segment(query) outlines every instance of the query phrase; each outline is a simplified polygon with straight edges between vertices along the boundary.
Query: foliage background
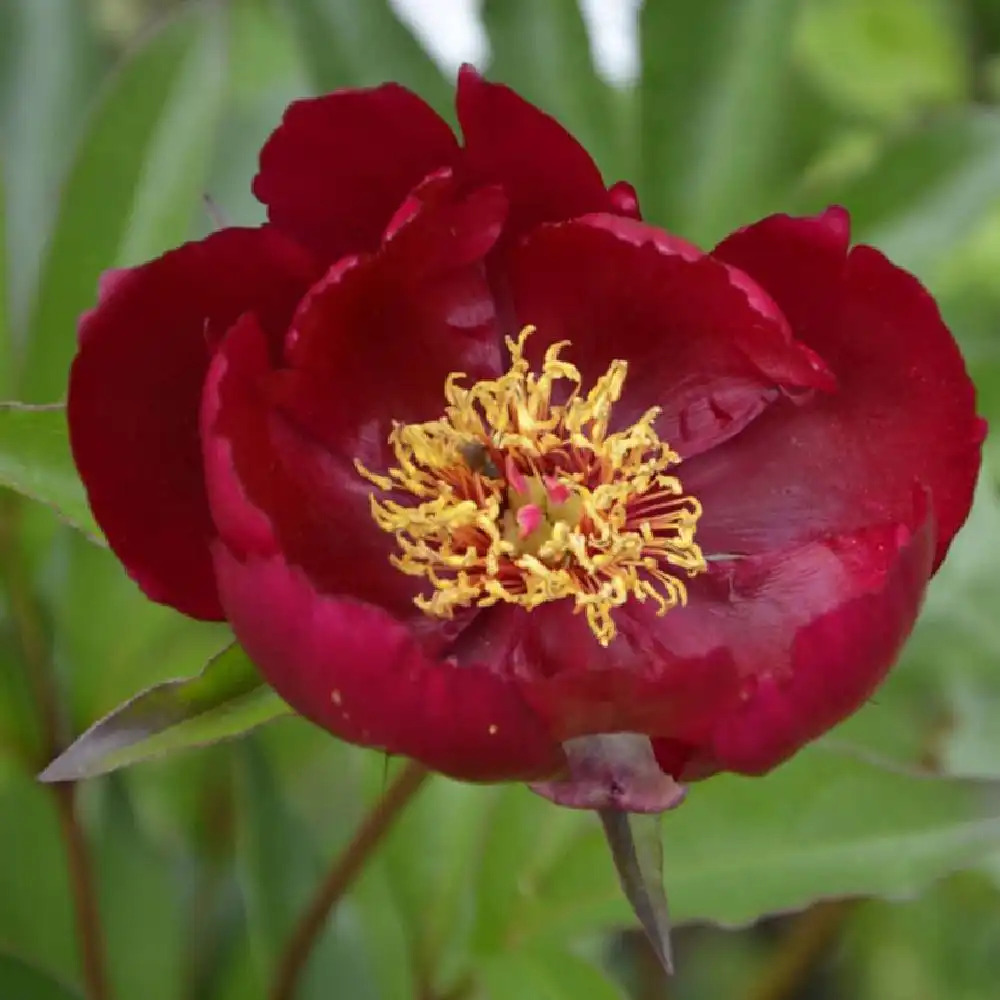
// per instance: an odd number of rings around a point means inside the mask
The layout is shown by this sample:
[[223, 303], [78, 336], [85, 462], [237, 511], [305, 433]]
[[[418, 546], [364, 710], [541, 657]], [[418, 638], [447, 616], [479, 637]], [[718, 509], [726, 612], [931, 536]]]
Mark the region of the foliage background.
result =
[[[555, 809], [520, 788], [472, 788], [436, 779], [402, 818], [331, 921], [315, 952], [300, 996], [357, 1000], [586, 1000], [735, 997], [987, 1000], [1000, 977], [1000, 515], [995, 433], [972, 519], [934, 585], [922, 622], [888, 685], [856, 718], [764, 780], [713, 779], [665, 823], [669, 890], [677, 919], [680, 977], [664, 987], [633, 930], [593, 817]], [[57, 1000], [84, 995], [68, 859], [80, 828], [96, 874], [96, 903], [113, 994], [120, 1000], [250, 1000], [263, 996], [284, 941], [313, 887], [384, 785], [386, 762], [285, 718], [238, 740], [166, 758], [59, 792], [33, 780], [54, 751], [141, 687], [196, 671], [228, 638], [222, 628], [189, 622], [144, 600], [106, 551], [19, 494], [58, 501], [71, 522], [78, 488], [66, 467], [61, 411], [41, 420], [0, 408], [0, 496], [0, 998]], [[635, 179], [647, 217], [705, 245], [768, 211], [814, 211], [836, 200], [852, 209], [857, 240], [874, 243], [929, 284], [967, 354], [988, 419], [1000, 418], [1000, 1], [982, 0], [645, 0], [640, 15], [640, 74], [612, 85], [596, 71], [575, 0], [485, 0], [480, 5], [492, 52], [484, 68], [558, 116], [592, 151], [608, 179]], [[100, 271], [141, 261], [208, 229], [203, 192], [237, 223], [262, 218], [248, 190], [258, 148], [289, 100], [306, 93], [396, 79], [413, 86], [449, 117], [450, 81], [383, 0], [0, 0], [0, 387], [4, 398], [47, 404], [62, 399], [77, 315], [91, 304]]]

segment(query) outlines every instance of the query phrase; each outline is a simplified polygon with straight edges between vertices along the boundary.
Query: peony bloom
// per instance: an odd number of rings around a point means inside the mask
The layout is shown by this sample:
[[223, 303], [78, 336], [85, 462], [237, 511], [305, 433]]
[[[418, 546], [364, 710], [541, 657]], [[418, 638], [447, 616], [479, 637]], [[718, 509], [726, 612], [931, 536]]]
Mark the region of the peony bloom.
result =
[[775, 215], [732, 234], [709, 254], [644, 221], [628, 184], [606, 187], [590, 157], [560, 125], [510, 91], [463, 69], [456, 100], [463, 142], [415, 95], [393, 84], [297, 102], [264, 147], [254, 189], [270, 217], [262, 228], [228, 228], [104, 280], [96, 308], [83, 317], [68, 399], [73, 450], [95, 514], [125, 568], [149, 596], [196, 618], [226, 620], [267, 679], [296, 710], [345, 740], [413, 757], [446, 774], [475, 781], [526, 780], [568, 804], [660, 809], [676, 798], [674, 784], [723, 770], [762, 774], [859, 707], [884, 677], [914, 623], [925, 587], [969, 511], [984, 430], [960, 354], [929, 293], [872, 247], [850, 246], [848, 213], [837, 207], [809, 219]]

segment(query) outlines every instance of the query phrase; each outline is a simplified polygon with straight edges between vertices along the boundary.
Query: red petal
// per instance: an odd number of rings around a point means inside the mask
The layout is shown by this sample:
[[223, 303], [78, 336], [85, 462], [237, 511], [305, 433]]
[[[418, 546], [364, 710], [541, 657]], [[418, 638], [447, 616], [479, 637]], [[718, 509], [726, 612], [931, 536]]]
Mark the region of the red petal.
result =
[[[717, 717], [711, 735], [687, 768], [704, 776], [708, 765], [749, 774], [766, 772], [860, 708], [883, 680], [913, 626], [932, 567], [935, 539], [929, 520], [914, 535], [902, 524], [881, 526], [749, 560], [746, 567], [734, 564], [728, 613], [719, 629], [745, 679], [740, 703]], [[718, 609], [704, 608], [702, 621], [716, 620]]]
[[297, 301], [316, 273], [303, 252], [270, 229], [225, 229], [198, 243], [191, 243], [139, 268], [117, 272], [103, 287], [97, 307], [80, 320], [80, 348], [71, 372], [68, 407], [72, 449], [96, 517], [116, 554], [149, 597], [198, 618], [221, 618], [208, 546], [214, 533], [206, 502], [198, 429], [199, 400], [213, 340], [242, 313], [253, 310], [274, 342], [279, 340]]
[[562, 220], [590, 212], [614, 211], [614, 201], [605, 188], [598, 169], [585, 149], [558, 122], [503, 85], [487, 82], [468, 64], [458, 73], [457, 110], [465, 141], [460, 167], [463, 179], [473, 186], [501, 183], [511, 203], [509, 231], [516, 236], [543, 222]]
[[223, 604], [239, 641], [273, 686], [296, 710], [339, 737], [358, 744], [416, 758], [432, 768], [460, 779], [478, 781], [529, 780], [552, 776], [563, 767], [562, 753], [518, 694], [516, 686], [475, 665], [459, 666], [429, 659], [406, 628], [382, 610], [351, 600], [318, 595], [306, 578], [279, 558], [240, 560], [218, 543], [214, 554]]
[[338, 457], [307, 436], [269, 405], [268, 388], [271, 375], [264, 336], [252, 316], [244, 316], [229, 333], [213, 360], [204, 390], [202, 420], [206, 480], [213, 518], [221, 539], [239, 555], [271, 556], [282, 552], [286, 561], [302, 568], [317, 589], [334, 594], [349, 594], [360, 600], [374, 601], [402, 615], [419, 615], [412, 603], [418, 582], [396, 570], [388, 561], [395, 548], [393, 537], [379, 529], [372, 519], [369, 498], [372, 487], [359, 476], [348, 457]]
[[495, 191], [482, 190], [454, 201], [436, 187], [423, 190], [415, 209], [397, 222], [385, 247], [372, 257], [343, 259], [312, 289], [300, 307], [287, 342], [287, 359], [299, 368], [271, 371], [263, 338], [249, 317], [232, 329], [216, 359], [206, 386], [202, 429], [212, 509], [221, 536], [238, 555], [282, 553], [289, 563], [305, 570], [314, 588], [326, 594], [346, 594], [384, 607], [442, 641], [460, 625], [426, 617], [411, 602], [426, 583], [403, 574], [388, 562], [396, 542], [372, 520], [369, 499], [375, 488], [354, 469], [355, 456], [379, 472], [393, 461], [387, 442], [393, 420], [416, 421], [440, 417], [445, 405], [443, 385], [449, 371], [460, 370], [477, 379], [498, 373], [499, 351], [490, 298], [480, 264], [500, 229], [505, 202]]
[[689, 582], [689, 603], [657, 618], [650, 604], [630, 603], [614, 614], [620, 632], [606, 649], [599, 646], [582, 615], [573, 615], [570, 601], [555, 602], [522, 615], [515, 631], [506, 629], [503, 619], [494, 619], [492, 635], [498, 661], [494, 669], [519, 678], [525, 697], [559, 740], [613, 731], [640, 733], [654, 737], [662, 764], [681, 780], [700, 777], [718, 768], [757, 773], [770, 768], [858, 708], [883, 679], [913, 625], [930, 572], [934, 540], [929, 521], [914, 535], [901, 523], [875, 527], [781, 551], [711, 565], [708, 573]]
[[378, 246], [385, 227], [409, 191], [426, 175], [455, 161], [458, 145], [448, 125], [419, 97], [397, 84], [386, 84], [369, 90], [346, 90], [292, 104], [261, 152], [260, 169], [252, 187], [257, 198], [267, 206], [270, 220], [331, 261], [346, 254], [373, 250]]
[[367, 259], [347, 258], [332, 269], [301, 304], [288, 341], [287, 358], [295, 370], [281, 373], [274, 398], [318, 439], [348, 458], [358, 457], [370, 467], [380, 469], [388, 463], [386, 443], [393, 421], [418, 422], [441, 417], [445, 404], [443, 385], [449, 372], [466, 372], [472, 381], [497, 375], [501, 358], [493, 301], [483, 272], [482, 259], [500, 232], [506, 202], [496, 189], [481, 189], [457, 200], [432, 197], [393, 229], [392, 237], [378, 254]]
[[909, 519], [913, 486], [918, 481], [930, 490], [938, 531], [937, 565], [968, 512], [979, 467], [984, 426], [975, 415], [974, 390], [957, 347], [931, 297], [916, 279], [867, 246], [847, 252], [846, 212], [834, 208], [818, 218], [771, 217], [728, 238], [715, 253], [751, 274], [779, 303], [798, 337], [823, 356], [838, 379], [839, 393], [815, 397], [800, 409], [787, 402], [774, 407], [735, 441], [685, 467], [685, 483], [704, 503], [699, 539], [710, 551], [754, 552], [830, 532], [848, 532], [865, 524]]
[[739, 432], [786, 388], [831, 387], [828, 374], [815, 356], [792, 339], [782, 315], [766, 294], [743, 274], [720, 264], [684, 241], [635, 220], [604, 215], [538, 228], [511, 254], [511, 293], [519, 322], [538, 326], [538, 333], [528, 341], [528, 352], [536, 361], [552, 341], [570, 340], [564, 356], [580, 368], [586, 389], [618, 358], [630, 362], [623, 400], [614, 409], [615, 425], [629, 424], [654, 404], [663, 408], [657, 429], [683, 457], [698, 453]]

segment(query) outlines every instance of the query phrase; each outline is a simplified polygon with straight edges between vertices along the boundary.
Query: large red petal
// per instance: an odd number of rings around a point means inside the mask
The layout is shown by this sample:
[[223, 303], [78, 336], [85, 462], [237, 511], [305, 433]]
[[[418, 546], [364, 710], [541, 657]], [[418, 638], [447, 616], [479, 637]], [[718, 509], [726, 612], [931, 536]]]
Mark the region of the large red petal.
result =
[[299, 308], [287, 343], [287, 359], [292, 368], [278, 375], [273, 398], [295, 419], [332, 449], [381, 471], [389, 460], [386, 444], [393, 421], [420, 422], [441, 417], [445, 403], [443, 385], [449, 372], [465, 372], [472, 381], [497, 375], [501, 358], [494, 303], [484, 273], [483, 260], [500, 233], [507, 202], [496, 188], [481, 189], [459, 197], [446, 177], [447, 190], [403, 208], [384, 247], [372, 257], [343, 259], [314, 288]]
[[383, 610], [352, 600], [318, 595], [307, 578], [279, 557], [238, 559], [223, 544], [216, 544], [215, 555], [223, 606], [240, 642], [271, 684], [295, 709], [329, 731], [350, 742], [416, 758], [433, 769], [468, 781], [536, 780], [559, 772], [564, 763], [561, 751], [520, 696], [516, 685], [472, 664], [436, 661], [424, 653], [410, 631]]
[[144, 266], [116, 273], [104, 283], [98, 305], [80, 320], [80, 347], [71, 372], [68, 407], [72, 449], [96, 517], [118, 557], [149, 597], [201, 619], [221, 618], [208, 545], [214, 534], [206, 500], [198, 428], [199, 399], [214, 340], [243, 312], [254, 311], [273, 344], [279, 343], [297, 302], [315, 276], [314, 265], [300, 249], [267, 227], [223, 230], [198, 243], [190, 243]]
[[569, 219], [588, 212], [615, 211], [616, 199], [607, 192], [599, 171], [586, 150], [558, 122], [503, 85], [487, 82], [468, 64], [458, 73], [457, 110], [465, 142], [459, 166], [463, 180], [474, 186], [501, 183], [511, 203], [508, 231], [514, 237], [543, 222]]
[[914, 624], [933, 565], [935, 541], [932, 523], [926, 519], [914, 534], [903, 524], [880, 526], [804, 545], [792, 551], [753, 558], [746, 570], [733, 566], [732, 593], [724, 627], [725, 639], [745, 679], [739, 703], [717, 717], [710, 735], [685, 766], [694, 773], [706, 774], [712, 767], [752, 774], [765, 773], [860, 708], [884, 679]]
[[[712, 563], [708, 573], [689, 582], [689, 603], [657, 618], [649, 604], [629, 603], [614, 615], [620, 632], [606, 649], [598, 644], [582, 615], [574, 615], [569, 601], [557, 602], [532, 611], [504, 610], [490, 631], [498, 670], [519, 679], [526, 699], [561, 740], [603, 732], [636, 732], [653, 737], [662, 762], [679, 778], [695, 778], [720, 768], [755, 773], [765, 771], [857, 709], [883, 679], [914, 623], [929, 575], [935, 539], [929, 520], [914, 534], [903, 524], [882, 525], [757, 556]], [[515, 627], [508, 627], [503, 615], [521, 616]], [[485, 628], [485, 616], [469, 633]], [[468, 646], [471, 638], [462, 636], [458, 648]]]
[[769, 297], [744, 274], [708, 257], [686, 242], [638, 221], [603, 214], [537, 229], [511, 254], [511, 295], [519, 322], [537, 326], [538, 332], [528, 342], [529, 355], [537, 361], [549, 343], [571, 341], [563, 356], [579, 366], [587, 389], [616, 357], [629, 361], [625, 393], [613, 412], [616, 426], [631, 422], [654, 404], [663, 408], [657, 429], [683, 457], [694, 455], [737, 433], [784, 392], [832, 388], [832, 381], [818, 357], [792, 339], [784, 318]]
[[443, 385], [449, 371], [466, 371], [473, 379], [497, 374], [500, 349], [482, 263], [500, 229], [505, 200], [489, 189], [451, 200], [440, 189], [433, 198], [427, 191], [393, 228], [392, 238], [374, 256], [343, 259], [312, 289], [300, 307], [287, 340], [286, 360], [297, 367], [272, 371], [263, 336], [248, 316], [229, 333], [214, 363], [205, 389], [202, 432], [212, 511], [221, 536], [238, 555], [282, 553], [289, 563], [304, 570], [318, 592], [346, 595], [384, 607], [443, 642], [460, 624], [425, 617], [411, 603], [425, 582], [403, 574], [388, 562], [396, 542], [373, 521], [369, 500], [374, 487], [354, 469], [355, 457], [381, 473], [393, 460], [387, 441], [393, 421], [420, 421], [440, 417], [445, 405]]
[[938, 532], [936, 564], [967, 515], [978, 470], [984, 426], [975, 413], [974, 390], [958, 349], [929, 294], [917, 280], [870, 247], [859, 246], [848, 252], [847, 214], [836, 208], [817, 218], [772, 217], [729, 237], [715, 254], [748, 272], [774, 297], [791, 322], [797, 336], [824, 357], [838, 380], [837, 394], [815, 397], [802, 406], [779, 404], [726, 446], [687, 465], [684, 485], [698, 494], [705, 506], [699, 540], [712, 551], [747, 552], [832, 532], [847, 532], [866, 524], [906, 519], [915, 482], [929, 488]]
[[261, 152], [260, 169], [253, 186], [256, 197], [268, 207], [269, 220], [324, 256], [329, 263], [345, 254], [375, 250], [388, 222], [409, 191], [425, 176], [454, 162], [458, 144], [448, 125], [419, 97], [395, 83], [369, 89], [345, 90], [292, 104]]
[[267, 389], [272, 376], [265, 339], [252, 315], [238, 321], [224, 340], [211, 365], [203, 396], [202, 434], [209, 501], [219, 536], [238, 556], [278, 556], [305, 571], [313, 586], [326, 593], [351, 595], [355, 599], [377, 603], [404, 617], [419, 615], [412, 602], [418, 590], [415, 580], [397, 571], [388, 560], [395, 548], [394, 539], [374, 524], [369, 505], [370, 484], [359, 476], [349, 458], [333, 454], [272, 407]]

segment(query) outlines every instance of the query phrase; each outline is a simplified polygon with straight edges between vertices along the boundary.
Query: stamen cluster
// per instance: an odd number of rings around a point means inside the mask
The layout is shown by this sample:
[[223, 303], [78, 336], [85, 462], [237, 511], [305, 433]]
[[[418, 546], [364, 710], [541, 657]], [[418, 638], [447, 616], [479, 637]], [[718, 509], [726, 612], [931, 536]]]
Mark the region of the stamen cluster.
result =
[[675, 570], [690, 576], [706, 569], [695, 535], [701, 504], [684, 493], [679, 479], [667, 471], [681, 461], [653, 428], [660, 409], [653, 406], [628, 428], [609, 434], [612, 406], [621, 396], [628, 363], [617, 359], [584, 395], [579, 370], [560, 356], [569, 341], [552, 344], [546, 351], [540, 374], [532, 372], [523, 351], [533, 326], [506, 340], [512, 364], [504, 375], [463, 388], [464, 373], [451, 373], [445, 381], [445, 416], [422, 424], [395, 424], [389, 439], [398, 463], [383, 476], [357, 463], [358, 471], [377, 488], [400, 499], [372, 497], [372, 515], [380, 528], [395, 535], [400, 552], [391, 559], [401, 572], [426, 578], [433, 590], [414, 599], [421, 610], [436, 617], [451, 618], [457, 609], [508, 602], [530, 610], [548, 601], [571, 597], [602, 645], [608, 645], [617, 633], [611, 612], [631, 598], [656, 601], [659, 615], [686, 601], [686, 586]]

